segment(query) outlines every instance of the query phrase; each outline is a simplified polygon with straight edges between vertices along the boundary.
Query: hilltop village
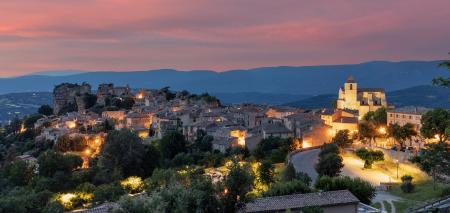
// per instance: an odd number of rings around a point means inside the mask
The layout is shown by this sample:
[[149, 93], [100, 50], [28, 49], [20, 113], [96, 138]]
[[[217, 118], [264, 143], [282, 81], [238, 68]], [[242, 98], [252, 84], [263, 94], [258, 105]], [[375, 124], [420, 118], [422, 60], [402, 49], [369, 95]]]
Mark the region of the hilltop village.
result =
[[84, 83], [80, 85], [64, 83], [55, 87], [53, 94], [53, 114], [39, 119], [34, 125], [34, 129], [44, 127], [42, 132], [37, 139], [57, 141], [61, 136], [92, 138], [105, 138], [105, 132], [98, 128], [106, 125], [113, 129], [130, 129], [143, 139], [148, 141], [160, 139], [169, 131], [180, 131], [187, 141], [196, 141], [200, 131], [213, 137], [212, 144], [213, 149], [224, 153], [233, 147], [247, 147], [250, 151], [254, 150], [259, 142], [270, 137], [289, 138], [297, 138], [299, 147], [317, 146], [330, 139], [316, 139], [312, 135], [327, 132], [326, 127], [320, 118], [321, 110], [305, 110], [289, 107], [245, 104], [222, 106], [219, 100], [205, 93], [200, 95], [190, 94], [186, 91], [174, 92], [166, 88], [158, 89], [140, 89], [133, 92], [129, 86], [119, 87], [109, 84], [100, 84], [96, 92], [92, 92], [91, 85]]
[[[75, 210], [79, 212], [155, 212], [207, 212], [283, 212], [292, 210], [298, 212], [380, 212], [399, 202], [408, 203], [397, 196], [410, 196], [437, 184], [441, 187], [423, 200], [447, 196], [450, 166], [448, 125], [450, 121], [450, 111], [442, 109], [430, 109], [412, 106], [400, 108], [390, 105], [382, 88], [364, 88], [350, 75], [337, 90], [338, 96], [333, 109], [321, 109], [307, 110], [293, 107], [261, 105], [251, 103], [224, 105], [215, 97], [208, 94], [192, 94], [187, 91], [172, 91], [169, 87], [158, 89], [134, 89], [128, 85], [100, 84], [95, 90], [88, 84], [61, 83], [53, 89], [53, 106], [44, 105], [39, 108], [38, 113], [14, 120], [0, 130], [0, 184], [4, 193], [0, 197], [0, 212], [59, 212]], [[384, 197], [392, 188], [400, 192]], [[381, 198], [376, 195], [381, 192]]]
[[[180, 131], [187, 141], [197, 141], [200, 131], [207, 135], [212, 136], [212, 149], [224, 153], [234, 147], [244, 147], [253, 151], [261, 140], [275, 137], [285, 139], [294, 137], [297, 150], [301, 148], [316, 147], [328, 142], [341, 130], [348, 130], [353, 136], [358, 133], [359, 123], [367, 113], [383, 109], [388, 111], [388, 122], [380, 125], [386, 132], [387, 124], [397, 124], [404, 125], [409, 122], [414, 125], [416, 130], [420, 132], [421, 115], [430, 110], [422, 107], [408, 107], [397, 109], [392, 106], [388, 106], [384, 90], [380, 88], [359, 88], [354, 78], [350, 76], [340, 88], [335, 110], [325, 109], [307, 110], [284, 106], [273, 106], [250, 104], [252, 103], [223, 106], [218, 99], [205, 93], [200, 95], [192, 94], [186, 91], [173, 92], [169, 88], [155, 89], [140, 89], [133, 91], [128, 85], [119, 87], [112, 84], [100, 84], [94, 93], [89, 84], [84, 83], [80, 85], [66, 83], [56, 86], [53, 92], [53, 113], [37, 120], [33, 128], [43, 128], [42, 133], [37, 136], [37, 140], [47, 140], [56, 141], [62, 136], [90, 138], [97, 138], [102, 142], [108, 128], [117, 130], [124, 129], [130, 129], [144, 140], [149, 141], [161, 139], [169, 131]], [[422, 137], [414, 140], [408, 140], [408, 146], [417, 150], [424, 146], [426, 140]], [[391, 141], [390, 146], [395, 144]]]

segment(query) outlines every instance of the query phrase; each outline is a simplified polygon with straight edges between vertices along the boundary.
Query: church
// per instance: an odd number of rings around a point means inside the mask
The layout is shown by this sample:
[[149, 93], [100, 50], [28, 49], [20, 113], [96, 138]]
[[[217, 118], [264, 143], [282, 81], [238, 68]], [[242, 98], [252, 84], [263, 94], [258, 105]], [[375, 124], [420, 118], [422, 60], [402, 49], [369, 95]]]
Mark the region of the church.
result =
[[358, 121], [368, 112], [376, 110], [383, 107], [387, 108], [387, 103], [384, 89], [380, 88], [359, 88], [357, 83], [352, 76], [349, 76], [344, 84], [344, 86], [339, 88], [338, 98], [336, 101], [334, 112], [325, 112], [322, 114], [322, 118], [326, 124], [332, 127], [332, 133], [335, 133], [340, 130], [347, 129], [355, 133], [358, 129]]
[[343, 88], [342, 86], [339, 90], [339, 95], [336, 104], [336, 109], [349, 110], [353, 110], [358, 112], [359, 119], [361, 119], [367, 112], [376, 110], [383, 107], [387, 107], [387, 103], [385, 94], [384, 89], [380, 88], [358, 88], [358, 85], [351, 75], [349, 76], [346, 81]]

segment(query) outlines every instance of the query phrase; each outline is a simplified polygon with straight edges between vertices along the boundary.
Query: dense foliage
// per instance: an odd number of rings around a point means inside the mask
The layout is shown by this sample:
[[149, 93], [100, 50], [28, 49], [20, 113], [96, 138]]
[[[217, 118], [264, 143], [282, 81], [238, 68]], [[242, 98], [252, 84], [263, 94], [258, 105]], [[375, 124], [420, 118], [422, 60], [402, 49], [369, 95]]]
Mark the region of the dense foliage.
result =
[[384, 159], [384, 154], [382, 151], [372, 150], [364, 148], [363, 148], [356, 150], [356, 154], [360, 159], [364, 160], [364, 168], [371, 168], [373, 163], [377, 161], [383, 161]]
[[353, 142], [353, 140], [350, 135], [350, 131], [348, 130], [342, 130], [338, 131], [334, 137], [333, 136], [332, 142], [338, 146], [338, 147], [343, 148], [349, 147]]
[[347, 176], [334, 177], [322, 176], [317, 179], [315, 184], [315, 188], [326, 191], [340, 190], [344, 190], [346, 189], [350, 191], [354, 195], [362, 202], [366, 204], [370, 204], [372, 199], [376, 196], [376, 190], [370, 183], [359, 178], [355, 178], [353, 179]]
[[427, 112], [422, 117], [421, 124], [422, 122], [422, 127], [420, 131], [421, 135], [422, 135], [427, 138], [434, 138], [438, 137], [439, 142], [444, 142], [450, 139], [450, 112], [447, 110], [442, 109], [438, 108]]
[[323, 145], [319, 154], [319, 160], [315, 167], [316, 170], [320, 177], [321, 176], [327, 176], [334, 177], [339, 175], [341, 171], [341, 170], [344, 166], [342, 157], [340, 156], [339, 155], [339, 149], [336, 144], [332, 143], [333, 144], [327, 144]]
[[257, 146], [253, 153], [253, 154], [257, 159], [261, 160], [265, 159], [269, 160], [274, 163], [280, 163], [285, 162], [287, 154], [292, 151], [295, 150], [295, 143], [294, 139], [290, 138], [286, 139], [271, 137], [262, 140]]

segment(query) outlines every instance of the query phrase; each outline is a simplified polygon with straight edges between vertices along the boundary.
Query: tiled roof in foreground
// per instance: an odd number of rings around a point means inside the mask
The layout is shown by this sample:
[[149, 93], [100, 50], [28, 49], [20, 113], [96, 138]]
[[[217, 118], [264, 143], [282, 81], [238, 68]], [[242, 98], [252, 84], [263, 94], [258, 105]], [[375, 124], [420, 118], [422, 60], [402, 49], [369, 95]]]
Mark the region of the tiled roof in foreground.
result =
[[336, 191], [320, 192], [315, 193], [299, 194], [261, 198], [257, 199], [252, 202], [246, 204], [245, 208], [245, 212], [256, 212], [273, 211], [289, 209], [296, 209], [311, 206], [329, 206], [347, 204], [358, 204], [359, 200], [348, 190], [340, 190]]
[[112, 211], [110, 210], [117, 208], [119, 205], [116, 203], [106, 203], [99, 206], [93, 208], [87, 209], [77, 210], [69, 212], [71, 213], [108, 213]]

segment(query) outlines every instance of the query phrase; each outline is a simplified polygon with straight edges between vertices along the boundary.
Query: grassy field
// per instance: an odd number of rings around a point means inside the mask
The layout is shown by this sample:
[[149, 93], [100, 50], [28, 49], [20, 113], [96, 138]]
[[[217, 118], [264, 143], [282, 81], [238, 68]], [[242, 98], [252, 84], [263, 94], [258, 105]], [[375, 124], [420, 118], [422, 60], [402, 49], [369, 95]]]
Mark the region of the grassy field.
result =
[[381, 209], [381, 204], [378, 202], [371, 205], [371, 206], [378, 209]]
[[383, 201], [383, 206], [384, 204], [385, 209], [388, 213], [392, 212], [393, 205], [392, 207], [391, 204], [389, 202], [385, 201]]
[[405, 212], [408, 208], [412, 208], [417, 207], [435, 199], [439, 198], [441, 194], [444, 187], [449, 187], [450, 184], [445, 184], [439, 183], [436, 185], [436, 189], [434, 189], [432, 181], [426, 181], [422, 182], [417, 182], [415, 190], [411, 193], [405, 193], [401, 191], [400, 187], [395, 187], [390, 193], [404, 199], [401, 201], [394, 202], [395, 207], [397, 212]]

